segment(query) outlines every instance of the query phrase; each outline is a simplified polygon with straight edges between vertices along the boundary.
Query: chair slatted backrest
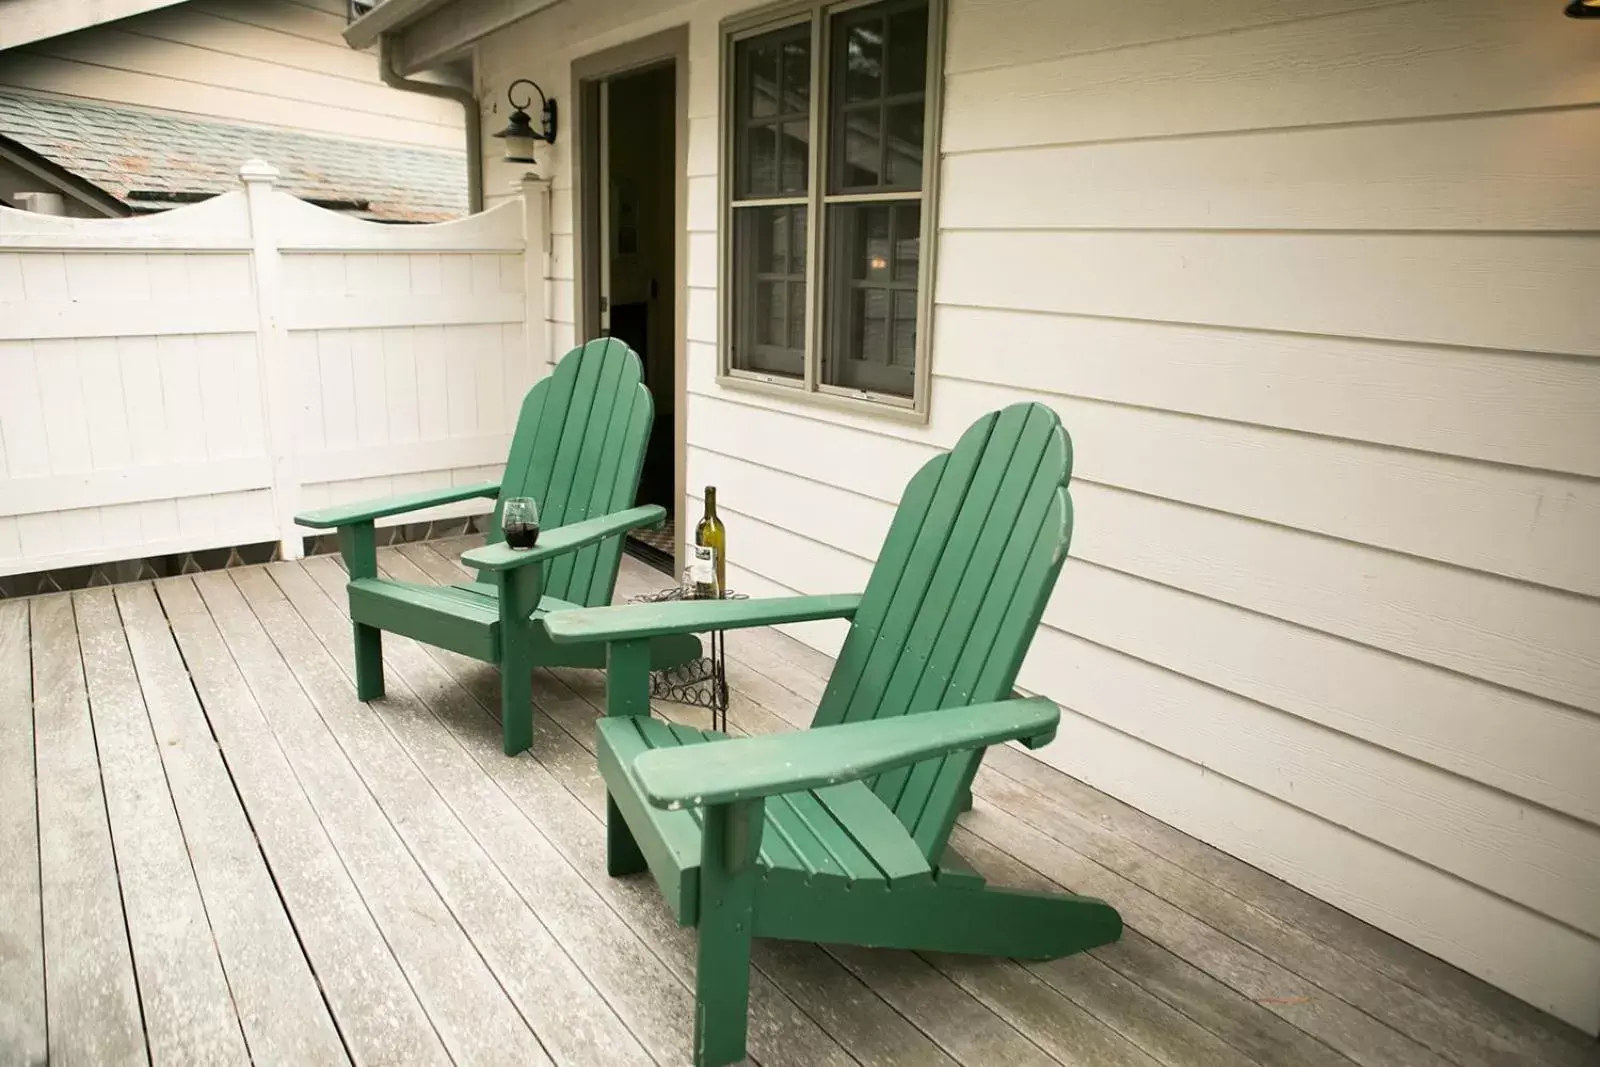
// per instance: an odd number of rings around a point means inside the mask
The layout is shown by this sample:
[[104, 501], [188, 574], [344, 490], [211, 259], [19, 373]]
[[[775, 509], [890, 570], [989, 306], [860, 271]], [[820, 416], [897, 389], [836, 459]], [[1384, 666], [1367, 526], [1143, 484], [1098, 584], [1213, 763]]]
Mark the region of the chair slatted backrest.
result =
[[[896, 513], [815, 718], [814, 726], [857, 721], [1001, 700], [1009, 695], [1066, 555], [1073, 515], [1068, 491], [1072, 454], [1070, 440], [1053, 409], [1027, 402], [984, 416], [965, 432], [953, 450], [929, 461], [911, 480]], [[954, 754], [881, 775], [872, 786], [906, 826], [930, 861], [938, 861], [982, 752]]]
[[[606, 338], [592, 341], [564, 355], [551, 375], [535, 384], [522, 406], [492, 520], [490, 541], [502, 539], [500, 520], [504, 501], [515, 496], [534, 497], [539, 509], [541, 529], [551, 529], [633, 507], [654, 415], [652, 397], [643, 382], [640, 358], [621, 340]], [[584, 606], [609, 604], [620, 563], [623, 537], [619, 536], [546, 563], [543, 593]]]

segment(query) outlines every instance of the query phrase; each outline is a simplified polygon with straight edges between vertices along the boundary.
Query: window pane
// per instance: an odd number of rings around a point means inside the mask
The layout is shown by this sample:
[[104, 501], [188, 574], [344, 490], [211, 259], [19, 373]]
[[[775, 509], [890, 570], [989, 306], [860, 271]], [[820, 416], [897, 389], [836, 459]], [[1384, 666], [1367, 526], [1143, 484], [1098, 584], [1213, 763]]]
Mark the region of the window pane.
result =
[[892, 105], [886, 108], [888, 145], [887, 158], [888, 169], [887, 184], [896, 187], [921, 188], [923, 151], [924, 105], [920, 100], [915, 103]]
[[789, 213], [786, 209], [755, 209], [752, 213], [755, 217], [763, 217], [769, 220], [763, 227], [762, 238], [752, 257], [751, 268], [762, 273], [786, 276], [789, 272], [788, 245], [790, 232]]
[[795, 206], [736, 208], [733, 213], [733, 235], [730, 264], [733, 296], [732, 367], [798, 379], [804, 376], [804, 325], [806, 293], [805, 254], [806, 206]]
[[928, 12], [925, 5], [891, 15], [888, 21], [887, 66], [887, 91], [889, 95], [924, 92], [926, 79]]
[[747, 155], [744, 162], [744, 193], [753, 196], [771, 196], [776, 194], [778, 177], [777, 146], [777, 131], [775, 127], [762, 125], [746, 128]]
[[890, 356], [891, 363], [909, 369], [915, 368], [916, 295], [914, 291], [899, 290], [894, 293], [894, 318], [892, 330], [893, 346]]
[[895, 205], [893, 211], [894, 281], [915, 286], [917, 280], [920, 245], [920, 201]]
[[810, 103], [811, 47], [808, 26], [805, 35], [797, 38], [791, 37], [783, 42], [782, 61], [783, 109], [785, 114], [803, 114], [808, 112]]
[[802, 195], [806, 192], [810, 161], [809, 125], [811, 54], [809, 24], [802, 24], [739, 41], [734, 47], [734, 160], [736, 197], [745, 198]]
[[780, 112], [778, 93], [779, 80], [778, 67], [780, 50], [776, 42], [757, 39], [750, 43], [748, 50], [749, 65], [746, 84], [750, 102], [748, 118], [775, 117]]
[[883, 145], [881, 133], [881, 112], [875, 105], [864, 108], [851, 109], [838, 114], [835, 141], [839, 174], [835, 187], [847, 189], [876, 186], [880, 184], [880, 169]]
[[792, 252], [792, 259], [789, 268], [791, 274], [804, 277], [806, 270], [807, 248], [807, 212], [805, 208], [799, 208], [789, 212], [791, 229], [789, 247]]
[[782, 128], [781, 143], [780, 193], [786, 195], [803, 194], [806, 190], [809, 161], [809, 126], [806, 121], [785, 123]]
[[890, 205], [861, 205], [853, 211], [853, 218], [835, 232], [847, 235], [851, 243], [847, 248], [834, 247], [833, 254], [837, 258], [841, 253], [849, 258], [851, 277], [862, 280], [873, 279], [882, 282], [888, 278], [890, 246], [890, 229], [891, 209]]
[[842, 39], [842, 48], [836, 53], [843, 75], [843, 95], [845, 103], [872, 100], [882, 96], [883, 40], [883, 21], [877, 17], [869, 20], [841, 20], [836, 37]]
[[850, 11], [832, 20], [830, 32], [831, 94], [827, 114], [830, 192], [837, 193], [876, 190], [912, 190], [921, 189], [924, 151], [923, 115], [928, 64], [928, 4], [893, 3]]
[[789, 298], [789, 306], [787, 322], [789, 334], [788, 345], [793, 350], [803, 350], [805, 333], [805, 284], [792, 282], [788, 286]]
[[843, 354], [847, 362], [865, 362], [884, 365], [888, 362], [888, 346], [890, 326], [888, 308], [890, 293], [878, 288], [853, 291], [849, 328], [848, 343]]
[[822, 354], [822, 380], [827, 384], [907, 397], [912, 395], [915, 373], [917, 293], [921, 202], [833, 204], [828, 207], [829, 240], [825, 342]]
[[757, 281], [755, 286], [756, 296], [753, 322], [754, 336], [757, 343], [763, 345], [786, 346], [786, 334], [783, 319], [787, 303], [782, 282]]

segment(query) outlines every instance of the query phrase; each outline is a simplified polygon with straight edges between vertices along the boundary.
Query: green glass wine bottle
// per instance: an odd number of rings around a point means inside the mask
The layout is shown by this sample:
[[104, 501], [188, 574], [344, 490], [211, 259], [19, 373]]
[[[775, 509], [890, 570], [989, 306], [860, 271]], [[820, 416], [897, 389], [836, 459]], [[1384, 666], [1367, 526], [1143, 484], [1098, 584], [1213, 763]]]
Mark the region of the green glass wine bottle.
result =
[[706, 487], [704, 499], [704, 512], [695, 530], [695, 545], [708, 550], [711, 558], [704, 562], [711, 564], [695, 574], [695, 595], [700, 598], [719, 599], [726, 594], [726, 530], [717, 513], [715, 486]]

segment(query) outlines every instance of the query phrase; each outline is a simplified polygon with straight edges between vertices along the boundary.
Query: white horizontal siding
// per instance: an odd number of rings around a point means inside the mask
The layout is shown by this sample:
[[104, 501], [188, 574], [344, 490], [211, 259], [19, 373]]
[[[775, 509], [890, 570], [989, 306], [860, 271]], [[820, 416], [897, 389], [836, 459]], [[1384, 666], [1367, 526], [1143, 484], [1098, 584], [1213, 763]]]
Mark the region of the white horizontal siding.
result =
[[944, 304], [1267, 329], [1439, 344], [1600, 356], [1600, 329], [1589, 298], [1600, 283], [1600, 250], [1590, 235], [1511, 235], [1343, 233], [1020, 230], [1003, 232], [952, 231], [941, 235], [937, 299]]
[[[1497, 228], [1542, 231], [1591, 230], [1600, 227], [1600, 205], [1591, 194], [1593, 177], [1600, 169], [1600, 111], [1554, 110], [1531, 113], [1476, 115], [1433, 122], [1278, 129], [1199, 138], [1060, 145], [948, 156], [943, 166], [941, 223], [948, 229], [1106, 228], [1349, 230], [1478, 230], [1491, 219]], [[1006, 196], [987, 195], [1004, 185]]]
[[380, 80], [375, 52], [354, 52], [342, 41], [343, 14], [290, 0], [211, 0], [179, 5], [43, 41], [9, 52], [0, 61], [0, 85], [11, 87], [330, 135], [454, 149], [461, 147], [461, 108], [453, 102], [387, 88]]
[[[943, 147], [952, 152], [1360, 122], [1390, 121], [1590, 104], [1600, 93], [1600, 70], [1594, 62], [1592, 41], [1540, 5], [1512, 0], [1422, 0], [1416, 3], [1389, 4], [1330, 17], [1281, 22], [1136, 47], [1074, 55], [1067, 37], [1056, 37], [1062, 57], [949, 77]], [[975, 30], [980, 34], [1041, 39], [1027, 23], [994, 21]], [[1235, 7], [1233, 0], [1211, 6]]]
[[[1061, 736], [1042, 758], [1591, 1030], [1600, 1021], [1600, 554], [1600, 327], [1592, 298], [1599, 285], [1600, 71], [1592, 37], [1547, 5], [1504, 0], [1241, 0], [1176, 6], [1156, 0], [950, 0], [930, 424], [920, 427], [730, 390], [717, 384], [717, 21], [745, 2], [561, 6], [485, 41], [478, 56], [486, 88], [525, 73], [569, 85], [571, 59], [684, 21], [690, 25], [687, 338], [689, 486], [717, 484], [730, 527], [733, 582], [752, 595], [858, 588], [907, 477], [981, 412], [1024, 398], [1052, 404], [1075, 438], [1077, 526], [1070, 560], [1021, 683], [1065, 704]], [[811, 623], [793, 630], [822, 649], [837, 648], [841, 626]], [[570, 187], [569, 159], [559, 143], [549, 155], [558, 191]], [[572, 196], [557, 191], [554, 230], [571, 232]], [[570, 286], [556, 282], [552, 317], [572, 321]]]

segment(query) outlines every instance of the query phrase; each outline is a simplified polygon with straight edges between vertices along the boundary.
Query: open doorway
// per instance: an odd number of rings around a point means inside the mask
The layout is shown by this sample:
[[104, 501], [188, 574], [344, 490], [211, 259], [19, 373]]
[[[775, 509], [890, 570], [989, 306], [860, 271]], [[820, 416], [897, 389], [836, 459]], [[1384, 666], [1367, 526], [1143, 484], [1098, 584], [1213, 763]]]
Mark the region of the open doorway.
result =
[[656, 411], [641, 478], [637, 502], [662, 505], [669, 512], [666, 527], [629, 534], [628, 552], [676, 575], [676, 553], [683, 516], [681, 393], [684, 387], [682, 340], [683, 243], [681, 65], [671, 33], [575, 64], [579, 91], [582, 144], [574, 181], [580, 197], [580, 319], [585, 337], [615, 336], [639, 353]]

